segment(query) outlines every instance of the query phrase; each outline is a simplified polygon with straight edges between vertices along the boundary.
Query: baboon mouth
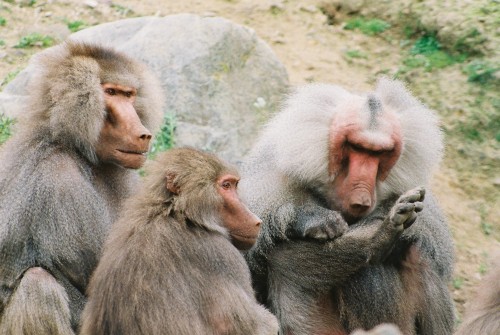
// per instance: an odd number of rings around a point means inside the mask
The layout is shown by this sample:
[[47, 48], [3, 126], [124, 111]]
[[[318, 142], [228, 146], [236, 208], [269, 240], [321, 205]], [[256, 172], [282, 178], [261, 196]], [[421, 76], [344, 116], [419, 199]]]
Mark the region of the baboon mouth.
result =
[[233, 245], [235, 245], [238, 249], [243, 250], [247, 250], [251, 248], [256, 242], [258, 237], [254, 236], [248, 236], [238, 235], [233, 233], [232, 235], [232, 239]]
[[144, 155], [148, 152], [146, 151], [145, 151], [139, 150], [141, 151], [135, 150], [128, 150], [118, 149], [116, 150], [122, 153], [129, 154]]
[[257, 240], [257, 236], [240, 235], [235, 235], [236, 238], [241, 240], [251, 242], [255, 242]]

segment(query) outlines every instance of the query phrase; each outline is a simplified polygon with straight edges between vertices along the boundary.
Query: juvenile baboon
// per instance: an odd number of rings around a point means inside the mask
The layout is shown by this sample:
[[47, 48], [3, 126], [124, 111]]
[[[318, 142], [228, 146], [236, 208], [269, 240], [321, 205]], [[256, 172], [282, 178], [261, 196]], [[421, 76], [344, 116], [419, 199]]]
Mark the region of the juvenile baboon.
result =
[[112, 227], [103, 255], [89, 285], [89, 299], [82, 316], [82, 334], [131, 334], [220, 335], [225, 334], [240, 335], [277, 335], [278, 325], [275, 317], [256, 301], [251, 284], [250, 273], [243, 257], [238, 249], [248, 249], [254, 244], [262, 222], [239, 199], [237, 188], [239, 177], [236, 170], [220, 161], [216, 156], [189, 148], [179, 148], [167, 151], [148, 167], [142, 190], [128, 201], [120, 218]]
[[453, 307], [447, 285], [452, 272], [453, 254], [452, 240], [442, 214], [431, 194], [427, 194], [422, 212], [416, 222], [390, 244], [367, 239], [352, 243], [343, 241], [357, 230], [370, 227], [384, 219], [397, 196], [419, 185], [426, 185], [433, 169], [441, 158], [442, 138], [435, 115], [409, 94], [401, 83], [382, 78], [374, 92], [367, 94], [351, 93], [337, 86], [324, 84], [308, 84], [289, 96], [283, 109], [268, 124], [243, 165], [242, 196], [249, 204], [249, 208], [263, 219], [263, 227], [257, 243], [245, 256], [249, 264], [259, 299], [278, 317], [282, 334], [346, 334], [358, 328], [370, 329], [381, 323], [394, 323], [406, 334], [450, 334], [454, 321]]
[[491, 271], [482, 281], [475, 296], [468, 305], [465, 312], [463, 322], [460, 326], [455, 335], [470, 335], [474, 334], [489, 335], [494, 335], [499, 333], [500, 329], [500, 252], [497, 252], [493, 258], [495, 261], [492, 265]]
[[0, 334], [71, 334], [77, 329], [85, 301], [85, 291], [91, 274], [97, 264], [108, 228], [117, 215], [124, 199], [130, 194], [136, 179], [135, 169], [139, 168], [145, 161], [152, 132], [158, 128], [161, 117], [161, 94], [158, 83], [143, 65], [113, 50], [89, 44], [67, 42], [41, 54], [36, 59], [39, 72], [30, 87], [30, 106], [19, 120], [16, 134], [4, 145], [0, 159]]

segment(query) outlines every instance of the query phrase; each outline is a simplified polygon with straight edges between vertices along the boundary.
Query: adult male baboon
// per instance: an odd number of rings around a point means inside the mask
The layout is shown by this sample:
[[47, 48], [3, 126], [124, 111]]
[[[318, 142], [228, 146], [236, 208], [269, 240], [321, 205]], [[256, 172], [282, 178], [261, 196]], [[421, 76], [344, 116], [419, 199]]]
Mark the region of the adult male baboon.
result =
[[[357, 328], [369, 329], [381, 323], [394, 323], [406, 334], [450, 334], [453, 327], [453, 305], [446, 285], [452, 273], [453, 249], [450, 234], [439, 208], [430, 194], [426, 197], [423, 210], [415, 223], [389, 245], [383, 245], [377, 240], [361, 240], [349, 244], [347, 238], [358, 229], [371, 227], [385, 217], [397, 196], [418, 185], [425, 185], [441, 156], [442, 138], [434, 114], [409, 94], [402, 84], [382, 78], [374, 92], [367, 94], [354, 94], [334, 85], [312, 84], [302, 87], [289, 97], [283, 110], [270, 121], [243, 166], [242, 197], [249, 202], [249, 206], [264, 222], [261, 234], [256, 244], [246, 255], [253, 277], [253, 282], [260, 299], [278, 316], [282, 334], [345, 334]], [[346, 234], [328, 242], [324, 241], [342, 234], [347, 230]]]
[[490, 335], [498, 334], [500, 330], [500, 252], [496, 252], [492, 266], [491, 272], [482, 280], [475, 297], [471, 300], [466, 309], [463, 322], [455, 334], [456, 335], [469, 335], [473, 334]]
[[130, 194], [136, 175], [131, 169], [138, 169], [145, 162], [152, 131], [156, 130], [161, 119], [161, 106], [159, 85], [144, 66], [121, 54], [110, 49], [83, 43], [66, 43], [41, 54], [38, 58], [39, 72], [31, 85], [30, 105], [25, 115], [19, 119], [17, 132], [4, 146], [0, 159], [0, 334], [71, 334], [78, 326], [80, 314], [85, 302], [85, 290], [91, 274], [97, 264], [108, 228], [119, 212], [123, 200]]
[[235, 246], [241, 249], [249, 249], [256, 240], [261, 221], [240, 201], [237, 192], [239, 177], [235, 169], [226, 165], [215, 156], [188, 147], [168, 151], [161, 155], [148, 172], [143, 189], [128, 201], [120, 219], [113, 225], [103, 255], [89, 285], [89, 299], [82, 316], [82, 334], [138, 334], [213, 335], [220, 334], [247, 335], [258, 334], [266, 335], [277, 334], [278, 328], [276, 318], [256, 301], [251, 285], [250, 273], [243, 257]]

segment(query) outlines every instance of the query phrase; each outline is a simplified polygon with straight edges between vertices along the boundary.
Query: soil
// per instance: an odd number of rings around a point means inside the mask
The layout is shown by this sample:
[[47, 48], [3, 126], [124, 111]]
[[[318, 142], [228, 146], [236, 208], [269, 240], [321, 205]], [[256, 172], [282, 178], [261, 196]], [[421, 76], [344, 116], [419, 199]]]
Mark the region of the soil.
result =
[[[23, 49], [14, 47], [23, 36], [33, 33], [54, 36], [56, 43], [68, 36], [67, 23], [80, 20], [87, 26], [130, 17], [155, 15], [160, 16], [186, 12], [209, 16], [221, 16], [243, 25], [253, 28], [260, 37], [269, 44], [288, 71], [291, 84], [298, 85], [313, 81], [339, 84], [353, 90], [369, 90], [380, 73], [392, 74], [396, 73], [403, 57], [402, 46], [403, 38], [391, 29], [382, 36], [367, 36], [356, 30], [345, 30], [342, 24], [328, 25], [326, 17], [317, 7], [324, 1], [312, 0], [280, 1], [258, 0], [188, 0], [177, 1], [161, 0], [78, 1], [74, 0], [58, 1], [11, 1], [0, 3], [0, 17], [6, 20], [5, 26], [0, 26], [0, 40], [5, 41], [0, 47], [0, 78], [8, 78], [25, 67], [32, 54], [41, 50], [40, 46]], [[450, 286], [456, 302], [458, 318], [463, 312], [465, 303], [472, 296], [479, 281], [488, 270], [490, 258], [495, 249], [500, 249], [500, 236], [498, 225], [500, 216], [498, 167], [484, 172], [481, 166], [474, 167], [456, 154], [455, 147], [468, 148], [455, 138], [448, 138], [449, 146], [446, 157], [431, 186], [447, 215], [456, 245], [457, 259], [454, 279]], [[440, 113], [444, 129], [450, 120], [461, 115], [453, 115], [453, 104], [460, 104], [463, 99], [472, 99], [473, 89], [464, 88], [467, 79], [457, 67], [451, 66], [438, 71], [413, 74], [405, 78], [417, 96]], [[363, 50], [362, 57], [347, 57], [347, 52]], [[493, 231], [485, 233], [485, 227]]]

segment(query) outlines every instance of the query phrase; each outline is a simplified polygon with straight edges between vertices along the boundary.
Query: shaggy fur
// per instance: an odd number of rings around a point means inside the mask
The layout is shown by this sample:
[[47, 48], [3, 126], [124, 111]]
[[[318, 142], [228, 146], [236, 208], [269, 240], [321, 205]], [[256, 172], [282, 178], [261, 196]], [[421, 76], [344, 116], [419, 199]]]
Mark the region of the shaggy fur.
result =
[[[215, 189], [216, 180], [224, 174], [238, 175], [234, 169], [224, 164], [212, 155], [188, 148], [170, 150], [158, 156], [156, 161], [150, 163], [142, 190], [128, 201], [120, 218], [113, 226], [102, 257], [89, 286], [89, 300], [82, 317], [82, 334], [95, 335], [101, 334], [200, 335], [275, 335], [278, 329], [276, 318], [256, 301], [252, 290], [249, 270], [242, 255], [232, 244], [219, 214], [222, 199]], [[175, 176], [173, 183], [179, 188], [178, 195], [166, 190], [167, 175]]]
[[137, 174], [120, 166], [102, 163], [94, 152], [106, 114], [101, 84], [109, 79], [125, 85], [130, 84], [138, 88], [137, 110], [142, 122], [152, 131], [159, 128], [161, 117], [161, 96], [158, 83], [144, 66], [113, 50], [85, 44], [68, 43], [47, 50], [35, 58], [38, 72], [30, 85], [30, 108], [19, 118], [15, 134], [2, 148], [0, 159], [0, 253], [2, 257], [0, 268], [0, 334], [71, 334], [78, 326], [80, 313], [85, 302], [85, 290], [91, 274], [97, 264], [108, 228], [117, 215], [124, 199], [129, 195]]
[[[453, 254], [452, 240], [443, 216], [432, 195], [427, 191], [424, 208], [414, 225], [409, 228], [385, 251], [374, 241], [367, 245], [374, 250], [366, 255], [364, 247], [340, 242], [346, 235], [326, 243], [303, 238], [305, 228], [324, 226], [326, 233], [317, 235], [319, 240], [330, 238], [373, 224], [386, 216], [397, 196], [419, 185], [426, 186], [442, 155], [442, 137], [435, 114], [411, 96], [401, 83], [382, 78], [374, 91], [368, 94], [352, 93], [338, 86], [323, 84], [309, 84], [298, 89], [288, 97], [282, 110], [266, 126], [244, 164], [242, 171], [241, 193], [251, 208], [264, 222], [257, 244], [245, 255], [252, 272], [254, 285], [261, 300], [278, 316], [282, 334], [332, 334], [345, 334], [357, 328], [370, 329], [382, 322], [392, 322], [399, 326], [405, 334], [451, 334], [454, 320], [453, 305], [447, 286], [452, 274]], [[373, 213], [349, 228], [337, 212], [328, 207], [328, 187], [336, 175], [329, 175], [329, 139], [331, 127], [350, 118], [357, 118], [368, 105], [373, 113], [363, 131], [376, 138], [391, 114], [398, 123], [402, 134], [402, 154], [385, 180], [376, 185], [377, 204]], [[368, 262], [378, 249], [380, 262]], [[369, 101], [380, 101], [380, 105], [372, 106]]]

